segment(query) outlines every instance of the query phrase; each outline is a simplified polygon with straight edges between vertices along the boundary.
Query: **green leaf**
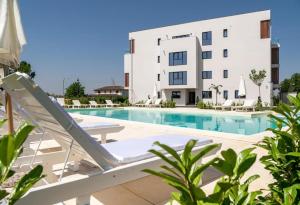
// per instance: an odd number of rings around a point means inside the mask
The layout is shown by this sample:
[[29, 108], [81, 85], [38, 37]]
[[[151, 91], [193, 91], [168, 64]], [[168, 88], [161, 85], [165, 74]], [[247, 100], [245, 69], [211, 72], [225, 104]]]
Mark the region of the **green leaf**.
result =
[[42, 175], [43, 169], [44, 168], [40, 165], [38, 165], [34, 168], [28, 173], [21, 178], [17, 183], [12, 191], [11, 196], [9, 199], [9, 205], [11, 205], [15, 203], [18, 200], [25, 194], [27, 193], [30, 188], [34, 186], [37, 182], [45, 176], [46, 175]]
[[15, 149], [13, 136], [11, 135], [3, 135], [0, 141], [0, 160], [3, 165], [7, 167], [9, 167], [11, 164], [15, 154]]
[[182, 164], [181, 158], [180, 157], [176, 151], [167, 145], [159, 143], [160, 142], [154, 142], [154, 144], [160, 147], [173, 157], [180, 163]]
[[222, 145], [220, 144], [210, 144], [212, 145], [207, 145], [203, 148], [201, 148], [199, 152], [191, 159], [191, 164], [194, 164], [195, 163], [207, 154], [213, 150], [216, 149]]
[[187, 144], [185, 146], [184, 150], [182, 154], [182, 160], [184, 165], [188, 165], [189, 163], [189, 158], [191, 157], [191, 153], [194, 146], [196, 145], [197, 141], [198, 140], [189, 140]]
[[1, 119], [0, 122], [0, 127], [2, 127], [5, 122], [8, 120], [6, 119]]
[[0, 190], [0, 201], [6, 197], [9, 193], [4, 190]]
[[[284, 205], [291, 205], [295, 203], [297, 198], [297, 190], [300, 190], [300, 184], [295, 184], [289, 187], [285, 188], [284, 189]], [[299, 201], [296, 202], [299, 204]]]
[[32, 130], [34, 129], [34, 126], [31, 125], [27, 123], [25, 123], [19, 127], [15, 134], [15, 145], [17, 149], [21, 147], [29, 135]]
[[196, 178], [199, 175], [206, 169], [211, 165], [214, 163], [219, 159], [215, 158], [206, 163], [198, 166], [195, 170], [190, 177], [190, 180], [193, 182]]
[[238, 167], [236, 173], [236, 175], [241, 177], [255, 162], [256, 160], [256, 154], [253, 154], [246, 159], [241, 162]]

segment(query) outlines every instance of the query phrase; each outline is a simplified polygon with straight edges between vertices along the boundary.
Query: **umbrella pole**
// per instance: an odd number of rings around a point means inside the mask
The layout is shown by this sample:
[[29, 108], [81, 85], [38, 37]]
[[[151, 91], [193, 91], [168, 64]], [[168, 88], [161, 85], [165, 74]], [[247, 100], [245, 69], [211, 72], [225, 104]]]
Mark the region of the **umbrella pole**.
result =
[[7, 92], [6, 94], [6, 98], [5, 96], [6, 102], [6, 111], [8, 123], [8, 134], [13, 134], [14, 132], [13, 119], [12, 106], [11, 97]]

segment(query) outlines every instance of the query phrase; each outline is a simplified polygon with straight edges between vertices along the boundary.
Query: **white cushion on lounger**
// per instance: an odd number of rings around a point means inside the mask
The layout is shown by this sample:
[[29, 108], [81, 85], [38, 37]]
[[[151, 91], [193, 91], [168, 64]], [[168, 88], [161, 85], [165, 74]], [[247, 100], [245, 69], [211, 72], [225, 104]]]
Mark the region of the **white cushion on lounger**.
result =
[[107, 127], [119, 126], [119, 125], [111, 123], [105, 122], [83, 122], [85, 121], [78, 123], [79, 126], [84, 129], [96, 128]]
[[147, 137], [143, 139], [132, 139], [115, 142], [101, 145], [123, 164], [130, 163], [142, 160], [153, 157], [153, 154], [149, 153], [148, 150], [153, 148], [158, 149], [160, 148], [152, 144], [156, 141], [159, 141], [160, 143], [165, 144], [169, 146], [178, 151], [183, 150], [186, 144], [190, 139], [194, 139], [198, 140], [196, 146], [202, 146], [207, 144], [212, 143], [212, 140], [205, 138], [199, 138], [190, 136], [176, 135], [162, 135], [158, 136], [153, 136]]

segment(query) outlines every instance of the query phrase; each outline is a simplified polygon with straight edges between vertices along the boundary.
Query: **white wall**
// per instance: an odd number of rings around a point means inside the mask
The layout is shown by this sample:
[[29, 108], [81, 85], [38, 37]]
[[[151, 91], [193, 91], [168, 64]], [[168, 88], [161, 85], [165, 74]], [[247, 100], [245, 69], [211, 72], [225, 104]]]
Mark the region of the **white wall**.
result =
[[[249, 74], [251, 69], [265, 69], [267, 72], [267, 76], [261, 88], [262, 98], [262, 102], [270, 102], [272, 89], [270, 73], [271, 71], [271, 39], [260, 39], [260, 21], [270, 19], [270, 10], [207, 20], [188, 23], [134, 32], [129, 34], [129, 39], [135, 39], [135, 54], [126, 54], [124, 58], [124, 72], [130, 71], [130, 82], [132, 82], [129, 92], [131, 102], [135, 102], [141, 100], [145, 100], [148, 95], [152, 96], [155, 83], [159, 89], [169, 89], [162, 97], [167, 97], [172, 89], [176, 90], [180, 89], [195, 88], [197, 94], [201, 99], [201, 95], [202, 90], [209, 90], [211, 83], [223, 85], [221, 96], [218, 97], [220, 102], [224, 101], [223, 96], [223, 90], [228, 90], [229, 99], [234, 99], [234, 90], [238, 90], [241, 75], [245, 80], [247, 99], [257, 99], [258, 93], [258, 88], [249, 80]], [[168, 52], [184, 51], [188, 51], [188, 65], [184, 66], [168, 66]], [[168, 73], [174, 71], [188, 71], [188, 85], [176, 86], [172, 86], [168, 85]], [[212, 31], [212, 45], [208, 46], [202, 46], [202, 32]], [[202, 70], [212, 70], [212, 79], [202, 80], [201, 74]], [[201, 60], [201, 51], [207, 51], [212, 50], [212, 59]], [[172, 36], [180, 35], [191, 34], [191, 37], [176, 39], [172, 39]], [[227, 69], [229, 73], [229, 78], [223, 79], [223, 69]], [[223, 29], [228, 29], [228, 38], [223, 38]], [[228, 49], [228, 57], [223, 59], [223, 49]], [[157, 82], [157, 74], [161, 73], [161, 81]], [[161, 46], [157, 45], [157, 38], [161, 38]], [[214, 91], [213, 96], [207, 101], [215, 101]], [[161, 63], [157, 63], [157, 56], [160, 55]], [[132, 69], [130, 66], [129, 60], [132, 64]], [[182, 103], [185, 99], [180, 100]]]

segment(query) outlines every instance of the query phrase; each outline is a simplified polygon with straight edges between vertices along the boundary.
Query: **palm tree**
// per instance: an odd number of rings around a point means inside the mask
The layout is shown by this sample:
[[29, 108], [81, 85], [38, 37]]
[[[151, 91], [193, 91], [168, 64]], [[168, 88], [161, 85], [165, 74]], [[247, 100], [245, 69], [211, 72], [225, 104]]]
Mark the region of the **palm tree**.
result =
[[214, 89], [216, 94], [216, 106], [217, 104], [218, 94], [222, 93], [220, 92], [220, 88], [224, 86], [220, 85], [211, 84], [210, 88], [209, 89], [209, 90]]
[[266, 71], [264, 70], [259, 70], [258, 72], [254, 69], [252, 69], [250, 75], [249, 73], [249, 77], [256, 86], [257, 84], [259, 91], [259, 96], [258, 98], [260, 101], [261, 97], [261, 92], [260, 88], [266, 76]]

